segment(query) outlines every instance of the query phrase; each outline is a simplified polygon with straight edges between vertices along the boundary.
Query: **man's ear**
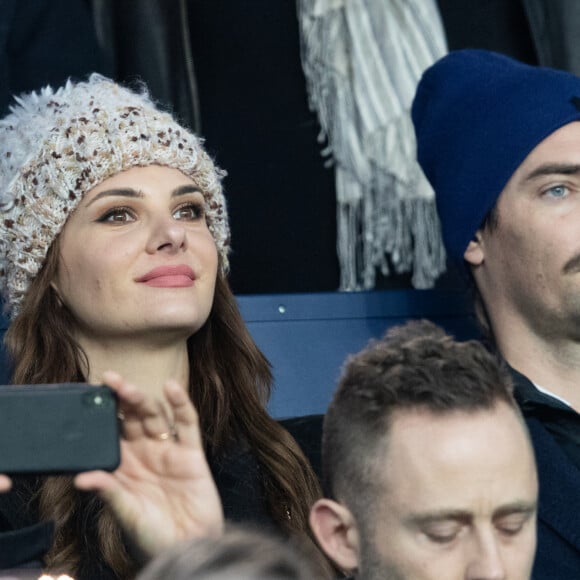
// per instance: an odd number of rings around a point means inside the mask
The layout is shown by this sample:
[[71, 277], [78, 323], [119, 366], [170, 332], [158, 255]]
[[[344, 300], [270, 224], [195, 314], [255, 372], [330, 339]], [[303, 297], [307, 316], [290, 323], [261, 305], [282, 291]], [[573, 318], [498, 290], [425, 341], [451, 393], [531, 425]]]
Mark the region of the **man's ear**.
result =
[[482, 264], [484, 260], [484, 246], [481, 233], [481, 230], [478, 230], [473, 239], [469, 243], [464, 253], [464, 258], [470, 265], [474, 266], [478, 266]]
[[350, 572], [356, 569], [359, 563], [359, 536], [354, 518], [348, 508], [330, 499], [323, 498], [316, 501], [310, 512], [310, 526], [322, 550], [343, 570]]

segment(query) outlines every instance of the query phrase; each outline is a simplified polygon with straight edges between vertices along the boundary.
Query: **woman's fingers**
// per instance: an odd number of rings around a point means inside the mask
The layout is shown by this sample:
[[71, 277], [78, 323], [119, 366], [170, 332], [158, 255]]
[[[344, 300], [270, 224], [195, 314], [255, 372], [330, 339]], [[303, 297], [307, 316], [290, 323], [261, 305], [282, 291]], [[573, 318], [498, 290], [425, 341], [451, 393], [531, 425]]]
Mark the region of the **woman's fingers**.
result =
[[160, 401], [148, 396], [116, 373], [108, 371], [103, 376], [103, 381], [117, 392], [119, 403], [119, 410], [123, 420], [123, 434], [125, 439], [130, 440], [146, 437], [163, 441], [173, 438], [178, 440], [183, 444], [196, 449], [202, 449], [202, 443], [199, 425], [199, 418], [186, 390], [176, 380], [169, 380], [164, 386], [164, 402]]
[[168, 438], [173, 434], [166, 411], [161, 402], [147, 396], [135, 386], [129, 383], [116, 373], [108, 371], [103, 374], [103, 382], [115, 390], [118, 396], [120, 414], [123, 420], [123, 434], [126, 440], [131, 440], [146, 437], [163, 440]]
[[177, 381], [171, 380], [164, 385], [164, 392], [173, 414], [173, 423], [176, 436], [180, 442], [190, 447], [201, 450], [202, 446], [198, 415], [190, 400], [187, 392], [181, 387]]
[[[136, 495], [130, 489], [123, 485], [115, 475], [104, 471], [91, 471], [77, 474], [74, 479], [74, 484], [77, 489], [85, 491], [91, 491], [97, 493], [113, 510], [123, 527], [127, 525], [127, 518], [131, 518], [132, 513], [134, 518], [139, 511], [135, 507]], [[145, 526], [149, 525], [145, 518]]]
[[78, 489], [86, 491], [94, 491], [102, 493], [106, 493], [109, 492], [117, 486], [114, 476], [107, 472], [103, 471], [91, 471], [77, 474], [74, 479], [74, 484]]

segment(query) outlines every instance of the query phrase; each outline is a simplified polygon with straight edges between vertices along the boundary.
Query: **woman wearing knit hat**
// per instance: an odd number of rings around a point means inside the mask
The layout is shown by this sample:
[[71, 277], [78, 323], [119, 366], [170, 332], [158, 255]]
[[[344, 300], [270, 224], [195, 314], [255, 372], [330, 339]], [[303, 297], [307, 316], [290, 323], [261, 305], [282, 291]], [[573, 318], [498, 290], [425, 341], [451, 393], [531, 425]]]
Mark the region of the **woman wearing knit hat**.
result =
[[[201, 146], [200, 140], [154, 106], [145, 92], [137, 94], [95, 74], [86, 82], [23, 96], [0, 125], [0, 285], [11, 324], [5, 340], [14, 366], [13, 383], [30, 384], [81, 381], [100, 383], [107, 368], [116, 370], [163, 406], [170, 422], [174, 407], [163, 386], [169, 379], [185, 385], [198, 412], [204, 447], [218, 484], [226, 517], [253, 520], [307, 538], [308, 510], [319, 490], [316, 476], [293, 438], [264, 411], [271, 381], [270, 366], [249, 335], [227, 283], [229, 231], [220, 173]], [[71, 571], [77, 578], [130, 577], [137, 566], [125, 547], [116, 516], [124, 506], [104, 506], [93, 494], [78, 494], [69, 478], [47, 477], [34, 490], [36, 518], [55, 521], [55, 538], [47, 557], [47, 568]], [[104, 485], [89, 475], [77, 477], [79, 487], [103, 491]], [[128, 388], [120, 376], [109, 374], [104, 379], [119, 391]], [[160, 427], [152, 436], [161, 440], [168, 434]], [[125, 437], [132, 428], [125, 419]]]

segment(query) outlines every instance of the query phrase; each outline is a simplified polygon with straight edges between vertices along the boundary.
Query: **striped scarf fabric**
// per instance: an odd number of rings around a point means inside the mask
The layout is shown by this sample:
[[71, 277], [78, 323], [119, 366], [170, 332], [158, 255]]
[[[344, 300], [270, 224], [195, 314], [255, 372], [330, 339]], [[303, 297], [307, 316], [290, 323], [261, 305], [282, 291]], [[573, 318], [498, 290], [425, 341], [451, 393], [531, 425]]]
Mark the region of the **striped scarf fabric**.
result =
[[409, 110], [422, 71], [447, 52], [444, 30], [435, 0], [297, 0], [303, 70], [305, 74], [310, 108], [316, 112], [322, 129], [319, 141], [328, 143], [323, 153], [335, 168], [337, 204], [337, 248], [341, 273], [340, 290], [370, 289], [375, 286], [377, 274], [412, 272], [412, 285], [417, 288], [430, 288], [445, 268], [445, 256], [432, 190], [416, 161], [416, 144]]

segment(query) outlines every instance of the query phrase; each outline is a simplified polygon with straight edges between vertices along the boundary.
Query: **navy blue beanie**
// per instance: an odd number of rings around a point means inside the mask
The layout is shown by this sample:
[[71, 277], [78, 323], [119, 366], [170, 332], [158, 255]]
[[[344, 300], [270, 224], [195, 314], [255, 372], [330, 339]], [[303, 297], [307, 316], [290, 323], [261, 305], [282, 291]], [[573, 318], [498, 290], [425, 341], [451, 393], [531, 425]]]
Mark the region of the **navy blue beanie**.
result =
[[537, 145], [557, 129], [580, 118], [580, 78], [569, 73], [553, 69], [526, 65], [503, 55], [483, 50], [470, 49], [451, 52], [426, 70], [419, 84], [412, 108], [412, 117], [416, 132], [418, 161], [434, 190], [444, 241], [449, 257], [458, 263], [462, 263], [465, 250], [511, 177], [527, 156]]

